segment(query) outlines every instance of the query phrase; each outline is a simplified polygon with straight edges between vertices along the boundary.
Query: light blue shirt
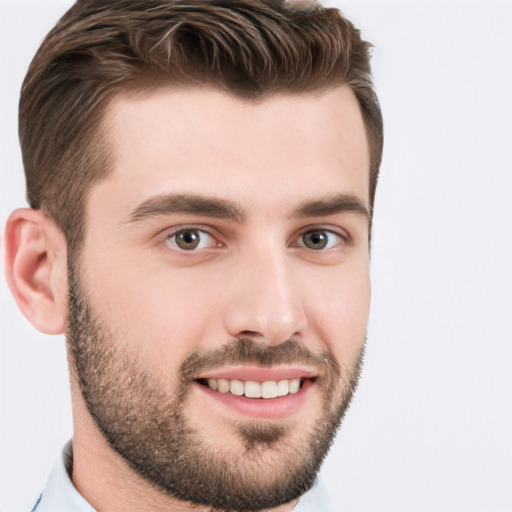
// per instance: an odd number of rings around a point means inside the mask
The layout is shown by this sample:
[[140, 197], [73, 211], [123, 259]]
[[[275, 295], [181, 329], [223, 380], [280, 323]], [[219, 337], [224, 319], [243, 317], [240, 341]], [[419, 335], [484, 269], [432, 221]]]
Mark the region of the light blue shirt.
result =
[[[69, 471], [72, 464], [72, 446], [70, 441], [65, 447], [51, 471], [44, 490], [31, 512], [96, 512], [94, 508], [81, 496], [74, 486], [69, 475]], [[299, 502], [293, 512], [337, 512], [333, 502], [325, 486], [317, 479], [315, 485], [306, 493], [300, 498]]]

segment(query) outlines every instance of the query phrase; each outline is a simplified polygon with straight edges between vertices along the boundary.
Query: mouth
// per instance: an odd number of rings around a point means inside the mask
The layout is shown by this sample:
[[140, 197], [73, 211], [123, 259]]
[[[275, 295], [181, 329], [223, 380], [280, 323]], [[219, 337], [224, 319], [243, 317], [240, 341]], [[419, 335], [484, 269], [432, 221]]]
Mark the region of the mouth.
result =
[[252, 399], [272, 399], [284, 397], [294, 394], [300, 391], [304, 383], [305, 379], [300, 378], [276, 380], [267, 380], [262, 382], [254, 380], [227, 379], [221, 378], [217, 379], [213, 378], [207, 379], [198, 379], [197, 382], [202, 385], [207, 387], [212, 390], [220, 393], [246, 397]]
[[272, 369], [252, 367], [240, 367], [228, 368], [224, 367], [205, 375], [201, 376], [195, 380], [196, 386], [203, 396], [210, 398], [212, 404], [216, 404], [224, 414], [246, 417], [275, 418], [283, 418], [291, 416], [299, 412], [306, 404], [315, 388], [318, 377], [318, 373], [305, 369]]

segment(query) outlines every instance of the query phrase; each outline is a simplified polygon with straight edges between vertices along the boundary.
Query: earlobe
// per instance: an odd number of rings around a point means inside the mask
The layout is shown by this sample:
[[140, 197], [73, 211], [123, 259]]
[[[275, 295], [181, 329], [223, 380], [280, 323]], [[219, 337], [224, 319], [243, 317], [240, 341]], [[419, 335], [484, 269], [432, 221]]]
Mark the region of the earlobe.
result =
[[60, 334], [65, 331], [67, 310], [67, 252], [65, 238], [54, 222], [38, 210], [28, 209], [20, 209], [13, 212], [7, 222], [5, 233], [6, 261], [6, 278], [12, 293], [21, 311], [37, 330], [47, 334]]

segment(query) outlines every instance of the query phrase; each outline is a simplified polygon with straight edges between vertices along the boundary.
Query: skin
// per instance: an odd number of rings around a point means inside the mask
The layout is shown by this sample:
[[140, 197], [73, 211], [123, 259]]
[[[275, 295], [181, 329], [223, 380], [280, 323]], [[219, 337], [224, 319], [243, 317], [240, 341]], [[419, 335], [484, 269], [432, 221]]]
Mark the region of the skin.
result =
[[[300, 344], [314, 354], [330, 354], [341, 370], [354, 368], [364, 343], [370, 303], [368, 217], [354, 209], [298, 215], [301, 206], [343, 195], [368, 209], [369, 148], [357, 100], [347, 87], [316, 95], [278, 95], [256, 104], [213, 91], [163, 89], [152, 93], [118, 97], [105, 117], [105, 126], [114, 155], [114, 172], [91, 189], [87, 202], [86, 238], [77, 262], [81, 284], [91, 306], [112, 335], [116, 350], [137, 356], [169, 397], [177, 389], [180, 364], [194, 351], [217, 350], [233, 339], [247, 338], [266, 346], [277, 346], [289, 340]], [[24, 314], [43, 332], [66, 332], [66, 247], [59, 230], [39, 212], [19, 210], [11, 216], [6, 233], [8, 280]], [[106, 442], [85, 406], [76, 379], [72, 379], [74, 438], [73, 482], [79, 491], [98, 511], [189, 510], [197, 508], [168, 496], [141, 479]], [[215, 401], [197, 385], [191, 385], [184, 407], [187, 421], [217, 452], [243, 456], [244, 446], [237, 432], [236, 422], [249, 420], [239, 409]], [[261, 420], [286, 427], [286, 444], [302, 443], [321, 415], [327, 382], [320, 373], [300, 405], [290, 413]], [[152, 216], [137, 216], [141, 206], [156, 197], [171, 194], [191, 194], [230, 202], [243, 219], [162, 210]], [[184, 227], [201, 230], [202, 244], [197, 250], [181, 251], [172, 235]], [[263, 446], [258, 470], [286, 471], [286, 464], [271, 446]], [[329, 248], [317, 250], [306, 247], [303, 235], [316, 228], [328, 236]], [[295, 503], [287, 503], [278, 510], [292, 510]], [[333, 392], [339, 400], [342, 384]], [[229, 371], [221, 365], [215, 372]]]

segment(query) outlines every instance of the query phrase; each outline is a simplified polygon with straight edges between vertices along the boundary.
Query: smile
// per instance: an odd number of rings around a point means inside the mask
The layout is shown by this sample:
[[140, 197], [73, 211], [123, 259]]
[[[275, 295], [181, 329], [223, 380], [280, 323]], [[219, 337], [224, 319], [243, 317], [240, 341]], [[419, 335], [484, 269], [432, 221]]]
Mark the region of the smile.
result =
[[305, 407], [307, 401], [312, 399], [318, 384], [319, 372], [313, 368], [298, 366], [291, 367], [265, 368], [257, 366], [223, 366], [209, 371], [200, 375], [195, 379], [196, 389], [200, 394], [208, 399], [208, 403], [219, 411], [223, 415], [232, 416], [276, 419], [289, 417], [298, 413]]
[[302, 386], [303, 380], [299, 378], [291, 379], [285, 379], [277, 381], [271, 380], [260, 382], [252, 380], [243, 381], [236, 379], [231, 380], [220, 378], [218, 379], [210, 378], [198, 380], [200, 383], [208, 386], [211, 390], [226, 394], [231, 394], [237, 396], [243, 396], [254, 399], [272, 399], [297, 393]]

